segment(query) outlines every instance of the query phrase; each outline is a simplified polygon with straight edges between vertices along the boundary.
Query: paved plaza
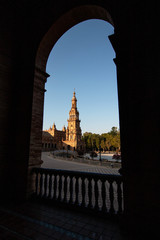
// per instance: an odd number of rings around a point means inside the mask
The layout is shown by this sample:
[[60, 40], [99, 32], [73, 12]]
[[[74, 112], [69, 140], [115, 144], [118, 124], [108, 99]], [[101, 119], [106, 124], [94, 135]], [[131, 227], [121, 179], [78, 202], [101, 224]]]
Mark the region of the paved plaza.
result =
[[43, 161], [42, 168], [47, 168], [60, 169], [77, 171], [90, 172], [106, 174], [119, 174], [118, 171], [119, 170], [118, 168], [114, 168], [102, 166], [94, 165], [83, 163], [79, 163], [72, 161], [63, 160], [63, 158], [58, 158], [53, 156], [51, 153], [47, 152], [42, 152], [42, 154], [41, 158]]

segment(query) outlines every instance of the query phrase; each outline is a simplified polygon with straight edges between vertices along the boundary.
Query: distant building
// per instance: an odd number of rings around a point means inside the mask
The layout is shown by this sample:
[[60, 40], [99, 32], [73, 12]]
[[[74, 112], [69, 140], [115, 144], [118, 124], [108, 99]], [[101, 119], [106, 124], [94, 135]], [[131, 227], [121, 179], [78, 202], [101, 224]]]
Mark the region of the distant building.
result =
[[64, 149], [81, 151], [84, 150], [84, 143], [82, 140], [82, 135], [81, 130], [79, 117], [79, 113], [77, 109], [77, 100], [75, 94], [75, 90], [73, 93], [72, 101], [72, 105], [71, 109], [69, 113], [68, 126], [66, 130], [65, 125], [62, 130], [57, 130], [56, 127], [55, 122], [52, 127], [47, 130], [42, 132], [42, 149], [45, 150]]

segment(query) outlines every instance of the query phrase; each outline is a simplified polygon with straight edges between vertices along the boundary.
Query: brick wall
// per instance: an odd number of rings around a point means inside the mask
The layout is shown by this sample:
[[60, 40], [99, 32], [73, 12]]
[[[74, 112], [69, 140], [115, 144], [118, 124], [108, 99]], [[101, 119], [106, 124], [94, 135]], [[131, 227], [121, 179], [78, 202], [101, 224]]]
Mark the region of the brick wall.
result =
[[28, 181], [28, 194], [32, 193], [32, 190], [34, 186], [32, 184], [32, 176], [31, 171], [33, 167], [40, 166], [41, 164], [41, 160], [42, 140], [42, 133], [43, 117], [44, 99], [45, 87], [45, 83], [49, 75], [38, 68], [35, 69], [34, 86], [33, 98], [32, 111], [32, 121], [31, 126], [30, 145], [29, 162]]

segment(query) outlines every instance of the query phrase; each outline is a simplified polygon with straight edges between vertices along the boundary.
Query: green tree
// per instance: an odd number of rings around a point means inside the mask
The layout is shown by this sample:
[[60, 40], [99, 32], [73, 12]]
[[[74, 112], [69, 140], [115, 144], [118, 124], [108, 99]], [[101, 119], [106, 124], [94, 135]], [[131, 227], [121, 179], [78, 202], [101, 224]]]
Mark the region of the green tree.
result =
[[104, 151], [107, 147], [108, 150], [111, 150], [111, 148], [114, 148], [115, 150], [120, 148], [120, 132], [117, 127], [112, 127], [111, 131], [110, 131], [107, 133], [105, 133], [101, 134], [101, 135], [89, 132], [86, 132], [84, 133], [82, 138], [85, 143], [86, 149], [88, 151], [94, 151], [99, 149], [100, 145], [101, 145], [101, 147]]
[[101, 141], [101, 147], [103, 150], [104, 151], [106, 147], [105, 140], [103, 138]]
[[120, 136], [118, 133], [117, 135], [113, 137], [112, 142], [112, 146], [116, 149], [120, 149]]
[[92, 133], [88, 132], [86, 132], [84, 133], [82, 138], [85, 143], [86, 150], [91, 150], [92, 146], [92, 142], [91, 139]]
[[109, 132], [106, 137], [106, 140], [105, 144], [109, 152], [111, 145], [112, 147], [112, 140], [113, 138], [111, 134], [110, 136]]
[[118, 134], [118, 130], [117, 127], [112, 127], [111, 131], [109, 133], [110, 135], [115, 136]]

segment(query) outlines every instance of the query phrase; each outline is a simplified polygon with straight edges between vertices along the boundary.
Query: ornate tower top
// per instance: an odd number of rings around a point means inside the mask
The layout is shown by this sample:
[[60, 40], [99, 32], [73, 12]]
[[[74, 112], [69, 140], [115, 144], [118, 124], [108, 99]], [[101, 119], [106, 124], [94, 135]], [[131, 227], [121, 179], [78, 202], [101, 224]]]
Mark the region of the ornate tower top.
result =
[[52, 128], [52, 129], [56, 129], [56, 126], [54, 122]]
[[77, 100], [75, 94], [76, 94], [74, 89], [72, 100], [72, 108], [76, 108], [77, 106], [76, 107]]
[[69, 113], [69, 119], [73, 119], [71, 120], [75, 119], [76, 121], [76, 119], [79, 120], [79, 113], [77, 109], [77, 100], [75, 94], [76, 94], [74, 90], [72, 100], [72, 105], [71, 109]]
[[65, 133], [66, 129], [65, 124], [62, 129], [62, 131], [64, 131]]
[[79, 113], [77, 109], [77, 100], [75, 95], [76, 95], [75, 91], [74, 89], [72, 100], [72, 105], [71, 109], [69, 113], [68, 126], [66, 132], [66, 139], [67, 141], [71, 141], [74, 142], [74, 146], [77, 150], [78, 145], [81, 140], [81, 130], [80, 126]]

